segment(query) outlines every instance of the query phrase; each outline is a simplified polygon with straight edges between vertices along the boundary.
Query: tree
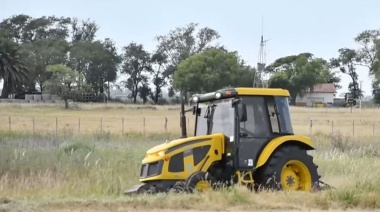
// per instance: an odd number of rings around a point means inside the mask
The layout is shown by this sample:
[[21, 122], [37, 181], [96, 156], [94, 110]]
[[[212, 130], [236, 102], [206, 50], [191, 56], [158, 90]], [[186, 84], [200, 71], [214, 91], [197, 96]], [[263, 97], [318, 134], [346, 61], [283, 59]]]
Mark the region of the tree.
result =
[[88, 72], [88, 68], [90, 67], [92, 51], [94, 46], [92, 42], [93, 41], [83, 41], [79, 42], [71, 43], [70, 50], [69, 63], [69, 67], [78, 72], [78, 89], [80, 89], [82, 84], [84, 84], [85, 80], [85, 73]]
[[149, 94], [150, 96], [151, 91], [147, 82], [147, 79], [146, 81], [144, 80], [142, 84], [139, 88], [139, 97], [143, 100], [143, 104], [147, 104], [146, 103], [148, 100]]
[[153, 91], [150, 91], [150, 98], [155, 102], [153, 103], [158, 104], [159, 100], [162, 96], [162, 87], [166, 85], [167, 85], [166, 78], [164, 74], [165, 70], [171, 69], [173, 67], [165, 65], [167, 64], [167, 57], [164, 53], [160, 52], [157, 51], [157, 52], [153, 54], [151, 59], [152, 67], [152, 83], [154, 87]]
[[94, 44], [95, 35], [99, 28], [97, 24], [93, 21], [89, 20], [89, 19], [80, 23], [77, 18], [71, 21], [71, 39], [70, 52], [69, 63], [71, 68], [79, 73], [79, 84], [78, 89], [80, 89], [82, 83], [84, 85], [85, 73], [87, 72], [91, 62], [91, 58], [92, 52], [96, 43]]
[[235, 80], [236, 83], [233, 83], [237, 86], [247, 87], [251, 87], [256, 76], [257, 71], [255, 68], [249, 65], [248, 66], [244, 60], [243, 59], [240, 63], [240, 70], [239, 68], [237, 75], [236, 73], [237, 78]]
[[343, 87], [339, 84], [341, 81], [341, 79], [338, 75], [337, 77], [338, 72], [336, 71], [331, 70], [331, 66], [329, 69], [330, 69], [330, 72], [327, 83], [333, 83], [335, 88], [337, 89], [341, 89]]
[[136, 103], [137, 101], [137, 97], [139, 92], [139, 88], [144, 85], [148, 78], [147, 78], [146, 74], [151, 73], [150, 54], [144, 50], [143, 45], [132, 42], [127, 46], [123, 48], [124, 52], [123, 57], [123, 63], [122, 72], [127, 76], [127, 80], [124, 82], [126, 87], [132, 92], [131, 97], [133, 98], [133, 102]]
[[68, 109], [69, 105], [68, 106], [68, 101], [69, 99], [76, 100], [76, 99], [80, 93], [80, 89], [79, 91], [77, 87], [78, 85], [77, 77], [78, 79], [78, 73], [73, 70], [65, 65], [61, 64], [56, 64], [58, 65], [51, 65], [47, 66], [47, 71], [51, 73], [51, 78], [44, 83], [44, 84], [46, 88], [51, 94], [55, 94], [62, 98], [65, 103], [65, 108]]
[[95, 92], [103, 94], [106, 89], [109, 96], [110, 90], [109, 92], [110, 83], [115, 81], [117, 77], [118, 67], [121, 60], [118, 54], [117, 55], [115, 44], [108, 37], [104, 42], [98, 41], [88, 43], [86, 51], [84, 55], [82, 55], [84, 60], [88, 63], [87, 67], [84, 71], [84, 75], [87, 83], [90, 84]]
[[220, 37], [218, 32], [210, 28], [206, 27], [202, 28], [197, 31], [198, 23], [191, 23], [186, 26], [182, 27], [178, 27], [171, 31], [166, 35], [162, 35], [155, 37], [158, 42], [158, 51], [161, 52], [167, 56], [169, 68], [165, 70], [164, 74], [168, 77], [170, 86], [174, 85], [173, 84], [173, 79], [174, 73], [177, 69], [178, 65], [184, 60], [193, 55], [201, 52], [209, 48], [216, 46], [212, 44]]
[[103, 93], [106, 89], [109, 95], [109, 91], [110, 83], [116, 81], [117, 77], [117, 73], [121, 62], [121, 58], [118, 54], [115, 45], [111, 39], [107, 38], [103, 41], [88, 41], [78, 42], [73, 45], [70, 52], [70, 66], [79, 73], [79, 88], [85, 81], [92, 85], [93, 90], [96, 92]]
[[12, 41], [4, 38], [0, 38], [0, 79], [3, 78], [3, 87], [1, 95], [1, 98], [8, 98], [9, 94], [13, 93], [16, 87], [21, 85], [28, 80], [29, 69], [26, 66], [25, 55], [22, 54], [20, 50], [20, 46]]
[[380, 40], [380, 30], [365, 30], [359, 34], [358, 35], [354, 40], [360, 45], [360, 49], [357, 51], [357, 55], [359, 64], [365, 66], [369, 69], [369, 73], [370, 75], [374, 75], [375, 67], [374, 68], [375, 63], [379, 61], [379, 60], [376, 56], [377, 52], [376, 45]]
[[106, 58], [105, 62], [106, 61], [104, 65], [105, 77], [104, 79], [107, 84], [107, 90], [108, 98], [110, 98], [110, 84], [115, 82], [118, 76], [119, 65], [120, 65], [122, 61], [121, 57], [117, 52], [116, 45], [110, 38], [106, 38], [104, 42], [103, 43], [104, 49], [106, 52], [107, 57]]
[[374, 77], [372, 83], [372, 93], [374, 96], [375, 102], [380, 102], [380, 83], [378, 75], [376, 72], [379, 70], [380, 64], [380, 59], [378, 56], [379, 52], [380, 36], [380, 29], [376, 30], [364, 30], [363, 32], [359, 33], [355, 40], [360, 46], [359, 50], [357, 52], [359, 60], [360, 60], [358, 64], [367, 67], [369, 71], [369, 76]]
[[69, 44], [65, 40], [61, 39], [53, 39], [47, 38], [49, 39], [41, 39], [36, 41], [32, 43], [25, 44], [23, 48], [28, 53], [29, 57], [29, 61], [31, 64], [31, 79], [39, 85], [42, 93], [44, 90], [44, 82], [50, 78], [50, 73], [46, 69], [47, 65], [62, 64], [66, 63], [67, 59], [67, 54], [69, 50]]
[[380, 40], [377, 40], [375, 44], [376, 51], [375, 58], [376, 58], [374, 63], [372, 67], [375, 77], [372, 84], [372, 93], [374, 97], [374, 102], [378, 104], [380, 104]]
[[194, 55], [182, 61], [174, 75], [174, 86], [175, 88], [185, 92], [196, 92], [201, 93], [208, 92], [230, 86], [251, 86], [253, 78], [253, 71], [245, 66], [239, 58], [236, 52], [230, 52], [220, 49], [214, 48]]
[[22, 43], [24, 31], [24, 29], [27, 24], [27, 23], [33, 18], [27, 15], [22, 14], [20, 15], [16, 15], [9, 18], [3, 20], [0, 24], [0, 29], [11, 38], [12, 38], [14, 42], [18, 43]]
[[301, 96], [308, 90], [312, 90], [316, 84], [325, 82], [332, 81], [332, 75], [329, 69], [328, 62], [320, 58], [316, 58], [310, 53], [302, 53], [298, 55], [292, 55], [280, 58], [276, 60], [266, 68], [268, 69], [266, 70], [274, 74], [269, 80], [269, 87], [274, 88], [283, 88], [289, 90], [291, 98], [291, 104], [295, 105], [297, 96], [300, 95]]
[[96, 33], [99, 29], [98, 25], [93, 21], [90, 20], [90, 19], [83, 21], [80, 24], [78, 20], [76, 18], [71, 21], [71, 39], [72, 43], [87, 41], [92, 42], [90, 41], [94, 41]]
[[[46, 66], [50, 64], [61, 63], [65, 62], [68, 46], [66, 39], [68, 35], [68, 27], [70, 23], [70, 18], [50, 16], [44, 16], [35, 18], [22, 14], [20, 15], [16, 15], [3, 20], [0, 24], [0, 28], [3, 33], [8, 36], [8, 38], [20, 45], [20, 49], [25, 52], [28, 56], [27, 60], [28, 64], [28, 69], [30, 70], [29, 77], [30, 80], [23, 85], [17, 86], [17, 91], [35, 90], [36, 82], [40, 85], [42, 92], [43, 90], [43, 82], [49, 77], [46, 71]], [[56, 60], [60, 57], [59, 61]]]
[[0, 28], [7, 32], [14, 40], [17, 43], [31, 43], [43, 39], [60, 39], [62, 40], [66, 38], [68, 34], [68, 26], [72, 20], [69, 18], [60, 17], [52, 16], [43, 16], [38, 18], [34, 18], [27, 15], [21, 14], [19, 15], [15, 15], [7, 19], [4, 19], [0, 24]]
[[374, 103], [379, 104], [380, 104], [380, 80], [377, 78], [376, 78], [373, 83], [372, 86], [372, 92]]
[[360, 58], [355, 50], [347, 48], [342, 48], [338, 50], [339, 52], [339, 57], [337, 58], [332, 58], [330, 62], [332, 68], [338, 68], [342, 73], [347, 74], [351, 77], [352, 81], [349, 85], [348, 88], [355, 99], [362, 95], [362, 92], [359, 87], [358, 80], [358, 75], [356, 71], [356, 62], [360, 62]]

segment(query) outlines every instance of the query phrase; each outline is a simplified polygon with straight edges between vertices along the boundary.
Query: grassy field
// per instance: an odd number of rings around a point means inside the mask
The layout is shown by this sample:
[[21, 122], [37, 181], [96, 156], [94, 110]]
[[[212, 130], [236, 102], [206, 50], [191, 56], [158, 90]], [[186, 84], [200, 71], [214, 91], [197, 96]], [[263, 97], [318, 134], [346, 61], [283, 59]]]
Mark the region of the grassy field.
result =
[[[380, 133], [380, 109], [354, 109], [351, 114], [350, 109], [336, 109], [328, 108], [320, 109], [292, 108], [292, 119], [296, 133], [311, 135], [318, 149], [309, 153], [315, 157], [323, 181], [333, 185], [337, 189], [312, 193], [295, 192], [265, 192], [257, 194], [238, 187], [227, 190], [202, 194], [186, 194], [180, 195], [166, 194], [151, 196], [127, 197], [122, 195], [123, 190], [137, 184], [140, 170], [140, 163], [147, 149], [168, 139], [178, 138], [180, 132], [178, 106], [166, 106], [151, 108], [119, 104], [88, 104], [66, 111], [56, 105], [0, 104], [0, 211], [147, 211], [236, 211], [259, 210], [371, 210], [380, 209], [380, 143], [378, 138]], [[9, 117], [11, 117], [11, 130], [9, 130]], [[168, 121], [165, 131], [165, 116]], [[189, 124], [194, 120], [189, 116]], [[124, 117], [124, 130], [121, 125]], [[310, 130], [310, 119], [313, 125]]]
[[[120, 134], [132, 132], [145, 133], [179, 133], [179, 106], [149, 106], [117, 104], [79, 104], [76, 109], [63, 110], [62, 106], [58, 106], [54, 104], [8, 104], [4, 103], [0, 105], [0, 130], [5, 131], [41, 132], [43, 133], [64, 131], [73, 134], [91, 134], [103, 132], [103, 133]], [[375, 108], [362, 110], [355, 108], [352, 111], [348, 108], [291, 108], [292, 120], [296, 133], [306, 134], [319, 132], [330, 133], [339, 130], [345, 135], [356, 136], [380, 135], [380, 109]], [[195, 128], [192, 127], [194, 118], [190, 112], [187, 116], [189, 125], [188, 132], [192, 133]]]

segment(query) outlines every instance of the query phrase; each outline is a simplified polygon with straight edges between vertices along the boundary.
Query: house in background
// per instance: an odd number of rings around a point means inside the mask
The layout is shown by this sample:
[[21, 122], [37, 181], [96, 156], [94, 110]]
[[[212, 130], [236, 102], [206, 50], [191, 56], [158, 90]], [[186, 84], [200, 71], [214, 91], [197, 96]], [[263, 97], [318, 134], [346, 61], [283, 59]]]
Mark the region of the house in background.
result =
[[313, 90], [309, 90], [302, 95], [298, 95], [296, 101], [296, 105], [301, 106], [313, 106], [314, 103], [316, 103], [333, 104], [336, 93], [337, 92], [335, 87], [333, 83], [322, 83], [324, 84], [319, 84], [315, 85]]

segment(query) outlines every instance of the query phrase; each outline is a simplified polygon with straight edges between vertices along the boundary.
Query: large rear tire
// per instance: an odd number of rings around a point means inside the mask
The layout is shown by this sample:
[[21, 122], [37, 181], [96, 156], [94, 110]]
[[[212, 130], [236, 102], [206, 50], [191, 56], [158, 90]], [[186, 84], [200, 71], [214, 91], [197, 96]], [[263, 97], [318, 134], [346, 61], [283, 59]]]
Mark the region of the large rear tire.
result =
[[280, 190], [303, 191], [310, 191], [314, 189], [319, 189], [319, 184], [318, 186], [320, 176], [318, 175], [317, 166], [314, 164], [312, 156], [308, 155], [306, 150], [294, 144], [292, 145], [286, 145], [281, 147], [274, 152], [269, 159], [266, 164], [255, 171], [254, 177], [255, 183], [255, 190], [259, 191], [264, 189], [269, 190]]

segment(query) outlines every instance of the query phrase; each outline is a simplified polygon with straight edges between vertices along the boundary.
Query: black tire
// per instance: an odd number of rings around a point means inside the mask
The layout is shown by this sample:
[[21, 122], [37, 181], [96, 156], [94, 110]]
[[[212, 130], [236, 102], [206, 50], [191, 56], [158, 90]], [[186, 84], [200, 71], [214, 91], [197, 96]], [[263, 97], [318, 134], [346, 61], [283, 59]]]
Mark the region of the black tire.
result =
[[177, 181], [174, 185], [170, 190], [171, 191], [175, 193], [179, 193], [185, 191], [185, 189], [186, 183], [183, 181]]
[[209, 184], [210, 188], [214, 188], [215, 180], [215, 178], [208, 173], [200, 171], [198, 171], [189, 176], [187, 180], [186, 181], [185, 187], [186, 191], [192, 193], [196, 191], [197, 184], [202, 181], [205, 183], [207, 182]]
[[[299, 146], [290, 144], [279, 147], [270, 157], [266, 163], [261, 167], [256, 170], [254, 175], [255, 187], [255, 191], [268, 190], [288, 190], [287, 188], [299, 188], [293, 190], [303, 190], [307, 191], [315, 189], [319, 189], [319, 181], [320, 177], [317, 170], [318, 167], [314, 164], [312, 156], [307, 154], [307, 151]], [[283, 177], [286, 177], [286, 181], [285, 181], [288, 185], [283, 186], [281, 182], [281, 174], [283, 169], [288, 162], [291, 163], [296, 163], [303, 167], [303, 172], [307, 170], [310, 175], [306, 174], [307, 177], [302, 177], [302, 173], [300, 178], [306, 179], [307, 183], [303, 183], [304, 187], [300, 188], [296, 185], [293, 176], [284, 174]]]

